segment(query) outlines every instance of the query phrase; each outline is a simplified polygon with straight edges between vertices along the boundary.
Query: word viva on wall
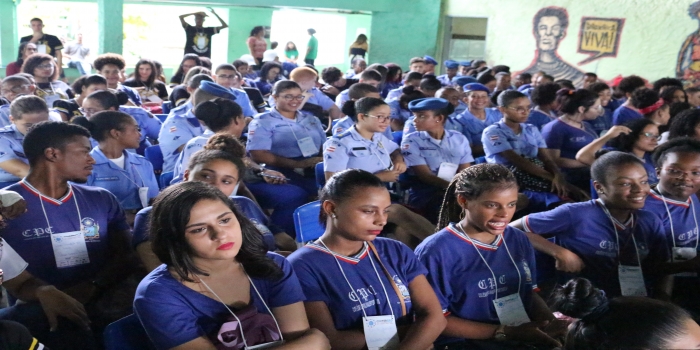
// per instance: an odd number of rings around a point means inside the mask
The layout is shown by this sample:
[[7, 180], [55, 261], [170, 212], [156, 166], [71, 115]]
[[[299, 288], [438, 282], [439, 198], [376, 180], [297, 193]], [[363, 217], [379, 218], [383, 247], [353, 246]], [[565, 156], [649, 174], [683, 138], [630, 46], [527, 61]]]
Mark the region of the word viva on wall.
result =
[[616, 57], [618, 52], [620, 40], [620, 34], [624, 25], [625, 20], [616, 18], [604, 18], [582, 17], [579, 38], [578, 53], [590, 54], [590, 56], [578, 63], [579, 66], [604, 57]]

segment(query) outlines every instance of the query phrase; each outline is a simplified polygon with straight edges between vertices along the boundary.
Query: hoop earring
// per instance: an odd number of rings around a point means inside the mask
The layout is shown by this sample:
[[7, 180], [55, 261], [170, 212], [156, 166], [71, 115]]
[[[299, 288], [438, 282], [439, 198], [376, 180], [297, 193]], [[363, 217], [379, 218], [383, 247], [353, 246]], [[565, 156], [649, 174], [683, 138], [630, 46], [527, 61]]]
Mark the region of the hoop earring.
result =
[[466, 216], [466, 210], [463, 209], [460, 214], [459, 219], [460, 217], [460, 221], [464, 220]]

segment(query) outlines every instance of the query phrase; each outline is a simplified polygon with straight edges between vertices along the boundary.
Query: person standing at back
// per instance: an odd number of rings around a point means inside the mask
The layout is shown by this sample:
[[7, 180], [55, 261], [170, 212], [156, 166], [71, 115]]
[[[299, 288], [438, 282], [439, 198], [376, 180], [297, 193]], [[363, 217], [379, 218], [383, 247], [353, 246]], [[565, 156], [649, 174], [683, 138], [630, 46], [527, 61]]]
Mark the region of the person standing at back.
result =
[[[184, 54], [192, 53], [204, 57], [211, 58], [211, 38], [214, 34], [218, 34], [223, 29], [228, 28], [228, 26], [215, 12], [212, 8], [209, 8], [210, 12], [219, 20], [221, 25], [217, 27], [203, 27], [204, 20], [207, 16], [205, 12], [202, 11], [194, 13], [186, 14], [179, 16], [181, 24], [186, 33], [186, 42], [184, 50]], [[185, 18], [194, 14], [195, 20], [195, 26], [188, 24], [185, 20]]]
[[42, 53], [50, 55], [56, 59], [56, 64], [59, 69], [61, 78], [63, 77], [62, 64], [62, 54], [63, 44], [56, 36], [42, 33], [44, 25], [42, 20], [38, 18], [34, 18], [30, 20], [30, 25], [34, 34], [20, 38], [20, 43], [27, 42], [34, 43], [37, 47], [37, 53]]
[[307, 32], [310, 36], [309, 43], [308, 41], [306, 54], [304, 60], [306, 64], [315, 65], [314, 62], [317, 56], [318, 48], [318, 39], [313, 35], [317, 32], [312, 28], [308, 28]]

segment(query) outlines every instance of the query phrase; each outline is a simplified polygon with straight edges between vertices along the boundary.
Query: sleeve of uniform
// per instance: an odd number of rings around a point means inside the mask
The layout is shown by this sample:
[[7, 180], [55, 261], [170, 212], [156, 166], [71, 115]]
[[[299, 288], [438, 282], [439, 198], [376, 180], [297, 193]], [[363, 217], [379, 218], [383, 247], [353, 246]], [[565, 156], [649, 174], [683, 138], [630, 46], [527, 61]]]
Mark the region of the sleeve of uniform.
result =
[[418, 246], [415, 251], [418, 260], [424, 265], [428, 272], [427, 278], [435, 293], [441, 305], [444, 314], [450, 313], [449, 306], [453, 294], [451, 288], [450, 263], [441, 259], [445, 256], [440, 253], [436, 246], [435, 242], [429, 240], [428, 245], [424, 243]]
[[533, 126], [528, 126], [526, 125], [531, 133], [534, 139], [536, 140], [538, 149], [539, 148], [547, 148], [547, 144], [539, 129]]
[[546, 144], [548, 149], [561, 149], [564, 141], [564, 136], [559, 128], [555, 128], [556, 123], [551, 123], [544, 126], [542, 131], [542, 135]]
[[426, 159], [422, 157], [420, 153], [420, 149], [419, 145], [417, 141], [418, 139], [417, 134], [409, 134], [408, 136], [403, 138], [401, 145], [401, 151], [405, 162], [407, 166], [427, 165]]
[[570, 206], [568, 205], [563, 205], [548, 211], [531, 214], [521, 219], [522, 221], [525, 232], [529, 232], [541, 235], [546, 234], [550, 234], [557, 235], [561, 233], [568, 233], [573, 230], [571, 226], [573, 222], [571, 217]]
[[243, 112], [243, 116], [246, 117], [252, 117], [257, 114], [253, 109], [251, 103], [251, 102], [248, 96], [244, 91], [239, 91], [242, 93], [237, 94], [235, 102], [241, 106]]
[[144, 115], [141, 119], [141, 123], [140, 127], [141, 127], [143, 133], [149, 138], [154, 140], [158, 139], [162, 126], [162, 122], [157, 118], [148, 112], [144, 111]]
[[417, 276], [422, 275], [427, 275], [428, 271], [425, 267], [422, 262], [419, 261], [415, 254], [412, 250], [402, 243], [397, 241], [391, 241], [397, 248], [398, 252], [396, 253], [400, 256], [399, 261], [402, 261], [401, 267], [403, 270], [407, 279], [406, 283], [412, 282]]
[[395, 150], [399, 149], [399, 145], [395, 143], [392, 139], [387, 138], [384, 134], [381, 134], [381, 141], [386, 150], [390, 153], [394, 152]]
[[174, 155], [178, 153], [177, 150], [180, 146], [184, 145], [192, 136], [185, 123], [184, 118], [171, 118], [163, 125], [158, 136], [158, 140], [161, 147], [162, 152], [164, 156], [169, 155]]
[[252, 121], [251, 121], [248, 127], [248, 137], [247, 141], [246, 146], [247, 151], [258, 150], [264, 150], [269, 151], [272, 147], [272, 139], [273, 135], [272, 131], [265, 121], [259, 118], [256, 118]]
[[291, 264], [283, 257], [274, 253], [268, 253], [267, 256], [272, 258], [280, 267], [283, 273], [283, 277], [275, 281], [270, 283], [270, 287], [268, 300], [265, 300], [269, 308], [281, 307], [306, 300], [299, 281]]
[[134, 222], [134, 227], [132, 233], [132, 239], [131, 243], [134, 248], [140, 244], [148, 240], [148, 230], [149, 214], [151, 210], [151, 207], [148, 207], [141, 210], [136, 214]]
[[28, 263], [22, 259], [6, 241], [0, 239], [0, 268], [3, 272], [3, 277], [5, 281], [10, 280], [16, 277], [28, 267]]
[[15, 153], [11, 146], [11, 142], [7, 139], [3, 137], [0, 137], [0, 163], [8, 161], [14, 159], [19, 159]]
[[471, 148], [469, 142], [467, 138], [461, 134], [458, 134], [458, 136], [461, 141], [460, 149], [464, 151], [464, 152], [459, 162], [459, 164], [465, 164], [472, 163], [475, 161], [474, 160]]
[[336, 137], [331, 137], [324, 145], [323, 155], [324, 161], [324, 171], [329, 172], [338, 172], [347, 169], [349, 160], [349, 157], [347, 147], [339, 141], [341, 140]]
[[314, 89], [313, 91], [319, 106], [321, 106], [324, 111], [328, 111], [331, 107], [335, 105], [334, 101], [320, 91], [321, 90]]
[[289, 258], [289, 260], [297, 276], [307, 302], [321, 301], [327, 304], [331, 301], [326, 293], [321, 281], [319, 280], [319, 276], [316, 275], [312, 266], [319, 266], [312, 261], [308, 261], [312, 254], [299, 254], [307, 249], [302, 247], [302, 250], [292, 254]]
[[390, 119], [398, 120], [403, 121], [407, 121], [405, 120], [400, 112], [400, 105], [398, 101], [397, 100], [393, 100], [388, 103], [390, 107]]
[[342, 93], [342, 92], [338, 94], [335, 99], [335, 103], [338, 108], [342, 109], [343, 104]]
[[486, 128], [482, 134], [481, 139], [485, 154], [488, 156], [497, 154], [508, 150], [512, 150], [511, 146], [502, 130], [495, 125], [493, 125]]

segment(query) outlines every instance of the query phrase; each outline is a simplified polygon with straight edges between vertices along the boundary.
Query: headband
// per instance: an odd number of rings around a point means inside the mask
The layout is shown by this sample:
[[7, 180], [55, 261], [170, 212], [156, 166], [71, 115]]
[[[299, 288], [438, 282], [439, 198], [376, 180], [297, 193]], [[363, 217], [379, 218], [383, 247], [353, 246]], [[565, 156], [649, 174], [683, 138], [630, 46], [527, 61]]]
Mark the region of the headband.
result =
[[649, 114], [654, 112], [663, 106], [665, 102], [663, 99], [660, 99], [652, 105], [644, 108], [639, 109], [639, 112], [643, 115]]

